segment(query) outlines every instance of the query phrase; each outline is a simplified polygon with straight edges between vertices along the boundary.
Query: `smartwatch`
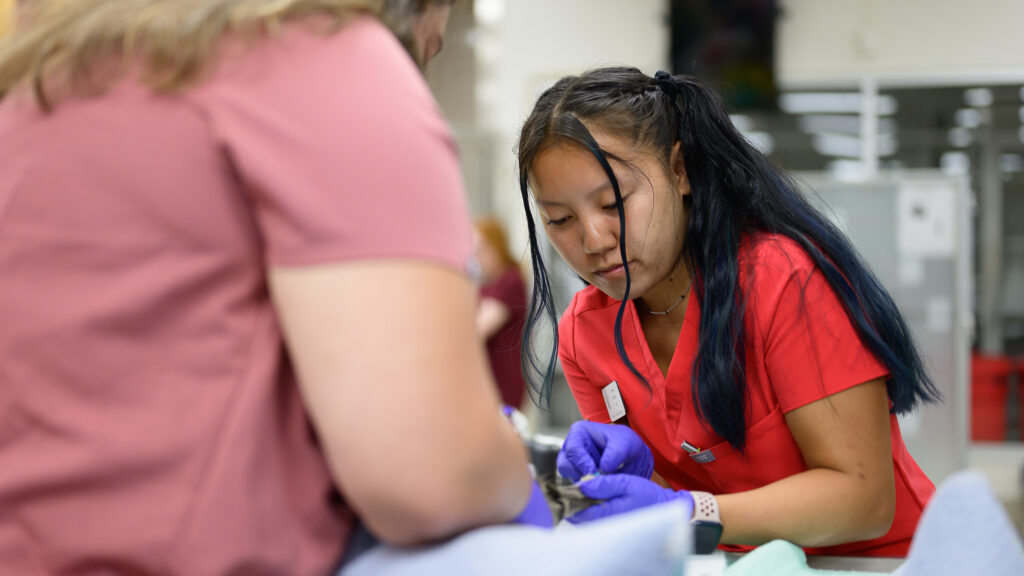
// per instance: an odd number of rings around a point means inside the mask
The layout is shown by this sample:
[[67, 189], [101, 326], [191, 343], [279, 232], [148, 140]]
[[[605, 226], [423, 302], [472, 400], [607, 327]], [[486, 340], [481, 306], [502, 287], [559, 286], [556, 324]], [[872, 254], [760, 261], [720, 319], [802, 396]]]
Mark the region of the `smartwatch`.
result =
[[711, 554], [716, 550], [723, 531], [717, 501], [712, 494], [705, 492], [699, 492], [693, 491], [691, 495], [693, 499], [693, 516], [690, 522], [694, 529], [694, 553], [699, 554]]

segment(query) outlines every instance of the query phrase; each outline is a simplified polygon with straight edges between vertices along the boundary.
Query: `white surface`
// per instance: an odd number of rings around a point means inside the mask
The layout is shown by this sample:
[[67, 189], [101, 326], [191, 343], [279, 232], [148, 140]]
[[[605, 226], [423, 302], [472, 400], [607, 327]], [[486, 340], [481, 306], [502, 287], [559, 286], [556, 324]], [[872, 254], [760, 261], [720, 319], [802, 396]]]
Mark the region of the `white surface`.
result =
[[968, 464], [969, 468], [983, 473], [992, 490], [1000, 500], [1018, 502], [1024, 499], [1024, 443], [1000, 443], [976, 443], [972, 444], [968, 453]]
[[909, 257], [901, 259], [898, 273], [900, 285], [906, 287], [918, 287], [923, 283], [925, 274], [925, 267], [922, 259], [915, 257]]
[[715, 553], [707, 555], [693, 555], [686, 559], [684, 572], [685, 576], [720, 576], [725, 572], [727, 565], [726, 557], [724, 553], [720, 551], [716, 551]]
[[908, 257], [931, 257], [950, 258], [955, 255], [956, 238], [955, 191], [952, 181], [926, 181], [905, 181], [900, 183], [897, 202], [898, 208], [898, 244], [901, 256]]
[[936, 333], [945, 334], [951, 332], [953, 320], [953, 305], [949, 298], [942, 297], [932, 297], [927, 300], [925, 309], [926, 313], [926, 325], [928, 329]]

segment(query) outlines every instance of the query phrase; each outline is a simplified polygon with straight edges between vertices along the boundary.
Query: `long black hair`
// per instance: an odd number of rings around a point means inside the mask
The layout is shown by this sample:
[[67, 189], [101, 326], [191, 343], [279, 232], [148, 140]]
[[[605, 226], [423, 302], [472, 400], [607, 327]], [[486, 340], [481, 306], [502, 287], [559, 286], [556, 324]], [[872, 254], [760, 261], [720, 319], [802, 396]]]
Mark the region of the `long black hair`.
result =
[[[755, 233], [777, 234], [790, 238], [806, 251], [840, 300], [864, 345], [888, 368], [887, 390], [894, 414], [910, 412], [919, 402], [939, 400], [940, 394], [928, 376], [911, 333], [898, 308], [841, 231], [809, 203], [792, 180], [775, 167], [734, 128], [718, 96], [696, 78], [659, 73], [653, 78], [632, 67], [595, 69], [579, 76], [565, 77], [543, 93], [522, 128], [518, 146], [520, 190], [527, 221], [534, 276], [533, 291], [524, 332], [523, 367], [535, 399], [549, 402], [558, 339], [555, 331], [553, 348], [546, 358], [538, 358], [533, 344], [542, 319], [557, 324], [552, 292], [530, 206], [528, 187], [532, 166], [539, 153], [557, 143], [572, 143], [590, 151], [608, 175], [614, 190], [620, 225], [620, 253], [625, 253], [625, 222], [619, 185], [608, 163], [612, 156], [600, 148], [587, 126], [599, 129], [656, 154], [667, 167], [674, 144], [680, 143], [691, 191], [689, 217], [682, 254], [694, 277], [701, 308], [697, 355], [694, 361], [692, 395], [698, 414], [717, 434], [741, 451], [745, 446], [746, 381], [744, 320], [746, 299], [739, 280], [739, 248], [742, 237]], [[629, 296], [630, 276], [626, 265], [626, 289], [614, 327], [616, 346], [622, 362], [650, 389], [622, 347], [621, 320]]]

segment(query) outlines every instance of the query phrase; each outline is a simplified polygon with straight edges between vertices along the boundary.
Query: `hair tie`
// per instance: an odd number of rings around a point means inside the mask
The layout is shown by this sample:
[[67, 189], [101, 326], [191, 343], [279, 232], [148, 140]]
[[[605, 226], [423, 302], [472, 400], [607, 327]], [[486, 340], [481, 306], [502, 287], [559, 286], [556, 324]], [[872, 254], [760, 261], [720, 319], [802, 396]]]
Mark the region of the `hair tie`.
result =
[[679, 87], [676, 81], [672, 75], [665, 71], [660, 70], [654, 74], [655, 83], [670, 99], [674, 99], [679, 93]]

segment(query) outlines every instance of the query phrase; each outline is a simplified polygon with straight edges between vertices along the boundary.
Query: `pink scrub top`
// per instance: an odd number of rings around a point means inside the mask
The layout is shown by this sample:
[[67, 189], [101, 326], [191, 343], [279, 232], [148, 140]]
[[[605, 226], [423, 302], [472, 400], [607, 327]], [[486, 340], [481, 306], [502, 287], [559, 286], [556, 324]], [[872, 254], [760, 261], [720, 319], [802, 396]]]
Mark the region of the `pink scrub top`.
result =
[[[701, 308], [696, 293], [689, 299], [683, 327], [665, 378], [648, 347], [633, 301], [628, 303], [622, 325], [623, 341], [629, 358], [651, 386], [654, 397], [621, 361], [615, 349], [613, 328], [619, 303], [591, 286], [578, 293], [561, 319], [559, 329], [559, 355], [569, 385], [585, 420], [610, 422], [601, 389], [612, 381], [617, 382], [626, 407], [629, 425], [643, 438], [654, 454], [656, 470], [674, 488], [725, 494], [755, 489], [808, 469], [783, 417], [787, 412], [857, 385], [889, 375], [885, 366], [861, 343], [840, 302], [806, 252], [788, 237], [768, 235], [740, 244], [740, 284], [747, 286], [746, 347], [747, 404], [746, 454], [742, 454], [698, 419], [691, 395], [691, 371], [697, 350]], [[807, 548], [807, 553], [837, 555], [904, 556], [921, 513], [935, 488], [910, 455], [903, 442], [896, 415], [889, 416], [896, 495], [895, 519], [888, 533], [877, 539], [822, 548]], [[702, 458], [693, 458], [682, 446], [683, 442], [704, 450]], [[728, 546], [731, 551], [751, 548]]]
[[268, 266], [291, 267], [371, 259], [416, 259], [463, 271], [471, 255], [471, 228], [453, 140], [419, 71], [391, 34], [373, 19], [360, 18], [331, 35], [315, 34], [296, 24], [250, 46], [228, 42], [218, 65], [202, 83], [178, 94], [157, 96], [127, 78], [101, 97], [62, 99], [51, 115], [40, 113], [25, 94], [13, 94], [0, 103], [0, 574], [323, 575], [333, 573], [355, 518], [343, 495], [336, 491], [304, 409], [265, 282]]

